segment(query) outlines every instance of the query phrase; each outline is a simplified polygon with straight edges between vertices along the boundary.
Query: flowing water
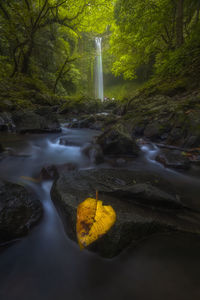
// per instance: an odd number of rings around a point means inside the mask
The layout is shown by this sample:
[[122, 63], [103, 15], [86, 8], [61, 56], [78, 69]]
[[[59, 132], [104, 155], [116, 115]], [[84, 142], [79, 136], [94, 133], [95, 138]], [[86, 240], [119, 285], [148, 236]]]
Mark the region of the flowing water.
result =
[[95, 69], [95, 95], [96, 99], [100, 99], [102, 102], [104, 98], [103, 75], [103, 71], [102, 58], [102, 49], [101, 42], [102, 44], [102, 39], [101, 37], [97, 37], [95, 38], [96, 52]]
[[[0, 300], [98, 300], [102, 299], [107, 300], [144, 300], [148, 299], [161, 300], [193, 300], [200, 299], [200, 238], [196, 236], [180, 234], [154, 236], [141, 242], [137, 247], [131, 247], [116, 258], [110, 260], [104, 259], [86, 250], [81, 252], [77, 244], [67, 238], [55, 208], [50, 199], [50, 190], [52, 182], [48, 181], [38, 184], [23, 180], [19, 177], [24, 176], [36, 177], [43, 165], [60, 164], [67, 162], [76, 162], [80, 168], [89, 168], [93, 167], [89, 160], [81, 153], [81, 145], [88, 141], [97, 133], [89, 130], [65, 129], [62, 134], [44, 135], [27, 135], [23, 136], [11, 135], [2, 136], [5, 145], [14, 149], [13, 154], [0, 162], [0, 177], [15, 182], [23, 182], [37, 194], [44, 206], [44, 216], [40, 224], [33, 229], [29, 235], [7, 248], [0, 251]], [[200, 189], [199, 180], [163, 168], [153, 162], [153, 152], [158, 149], [143, 148], [144, 155], [129, 167], [147, 170], [151, 169], [165, 176], [179, 186], [187, 185], [187, 189], [193, 191], [193, 202], [197, 205]], [[78, 140], [80, 146], [64, 146], [59, 144], [60, 135], [66, 135], [75, 145]]]

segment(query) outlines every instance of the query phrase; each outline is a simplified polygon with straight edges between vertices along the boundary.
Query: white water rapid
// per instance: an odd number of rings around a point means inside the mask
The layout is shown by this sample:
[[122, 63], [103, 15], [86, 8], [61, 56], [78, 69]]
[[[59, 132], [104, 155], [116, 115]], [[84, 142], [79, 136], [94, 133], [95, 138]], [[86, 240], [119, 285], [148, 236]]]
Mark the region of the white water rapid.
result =
[[101, 45], [102, 39], [101, 37], [97, 37], [95, 38], [96, 54], [95, 71], [95, 96], [97, 99], [101, 99], [102, 102], [104, 98], [103, 81], [103, 74], [102, 57], [102, 49]]

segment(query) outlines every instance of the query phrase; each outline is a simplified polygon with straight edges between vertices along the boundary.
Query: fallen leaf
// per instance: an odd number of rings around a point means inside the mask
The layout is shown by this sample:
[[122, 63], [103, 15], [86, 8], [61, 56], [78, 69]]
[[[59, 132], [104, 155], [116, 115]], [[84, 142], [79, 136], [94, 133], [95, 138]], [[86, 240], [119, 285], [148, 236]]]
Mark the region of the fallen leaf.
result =
[[116, 214], [114, 210], [111, 206], [104, 206], [102, 201], [92, 198], [88, 198], [81, 203], [80, 203], [77, 209], [77, 225], [76, 223], [77, 238], [79, 245], [81, 249], [89, 245], [98, 239], [109, 231], [109, 230], [114, 224], [116, 220]]

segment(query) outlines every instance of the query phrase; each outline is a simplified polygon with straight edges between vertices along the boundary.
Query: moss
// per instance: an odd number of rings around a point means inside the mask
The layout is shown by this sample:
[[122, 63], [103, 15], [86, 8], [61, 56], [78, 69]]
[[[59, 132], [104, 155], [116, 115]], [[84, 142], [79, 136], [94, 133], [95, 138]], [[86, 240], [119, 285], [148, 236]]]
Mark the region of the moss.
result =
[[102, 108], [103, 110], [103, 105], [100, 100], [91, 98], [86, 96], [69, 96], [71, 97], [66, 97], [64, 98], [64, 102], [61, 107], [60, 110], [61, 113], [92, 113], [99, 112]]
[[36, 78], [32, 78], [20, 75], [16, 78], [12, 79], [2, 80], [0, 84], [0, 109], [4, 111], [11, 111], [15, 109], [31, 109], [40, 105], [46, 105], [50, 106], [54, 105], [58, 105], [62, 102], [62, 98], [58, 96], [53, 94], [45, 85], [42, 81]]

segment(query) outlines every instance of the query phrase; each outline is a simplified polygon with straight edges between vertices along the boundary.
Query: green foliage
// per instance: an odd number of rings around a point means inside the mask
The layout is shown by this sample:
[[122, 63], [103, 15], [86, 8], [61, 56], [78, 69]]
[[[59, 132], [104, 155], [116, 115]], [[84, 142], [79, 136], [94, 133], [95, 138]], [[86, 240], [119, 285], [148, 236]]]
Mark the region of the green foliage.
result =
[[25, 0], [11, 1], [5, 0], [0, 5], [0, 61], [1, 71], [0, 78], [17, 77], [21, 74], [44, 81], [48, 88], [61, 95], [66, 95], [76, 91], [81, 79], [79, 48], [78, 50], [79, 41], [83, 32], [94, 32], [97, 34], [104, 32], [111, 18], [113, 6], [113, 2], [105, 0], [70, 0], [66, 1], [58, 0], [36, 0], [23, 1]]
[[180, 75], [192, 75], [192, 73], [199, 73], [200, 59], [200, 43], [197, 37], [197, 31], [200, 35], [200, 26], [194, 31], [192, 36], [188, 39], [182, 47], [178, 48], [173, 51], [166, 51], [165, 53], [161, 53], [157, 56], [155, 66], [155, 70], [157, 75], [164, 77], [174, 77]]
[[70, 113], [74, 114], [81, 113], [85, 113], [85, 114], [97, 112], [99, 111], [102, 105], [100, 101], [98, 99], [90, 98], [89, 96], [73, 95], [75, 96], [71, 96], [65, 97], [64, 102], [60, 110], [62, 114], [63, 113]]
[[128, 99], [132, 98], [138, 89], [141, 85], [135, 81], [127, 81], [129, 82], [117, 83], [119, 84], [109, 85], [105, 90], [105, 96], [111, 99], [114, 98], [115, 100], [119, 100]]
[[111, 26], [112, 34], [110, 44], [111, 48], [110, 51], [115, 59], [112, 69], [113, 73], [118, 77], [122, 73], [125, 79], [132, 79], [138, 76], [145, 76], [139, 72], [141, 65], [146, 72], [146, 79], [152, 75], [153, 71], [156, 76], [160, 76], [164, 78], [169, 77], [178, 76], [195, 73], [194, 66], [199, 70], [200, 24], [199, 15], [200, 17], [200, 2], [197, 0], [184, 0], [180, 1], [162, 0], [117, 0], [115, 6], [114, 14], [116, 23]]
[[[178, 1], [166, 0], [68, 0], [31, 0], [27, 1], [21, 0], [14, 1], [4, 0], [0, 4], [0, 80], [9, 83], [10, 79], [12, 83], [11, 91], [6, 91], [9, 97], [15, 89], [15, 98], [22, 102], [28, 99], [29, 90], [31, 102], [36, 103], [43, 98], [44, 103], [55, 103], [52, 95], [57, 94], [58, 98], [78, 94], [86, 94], [93, 98], [95, 49], [94, 44], [94, 37], [98, 35], [103, 36], [103, 52], [104, 74], [109, 77], [111, 72], [116, 76], [123, 76], [125, 80], [131, 80], [130, 83], [109, 87], [104, 90], [107, 97], [120, 99], [129, 98], [135, 94], [136, 77], [140, 84], [153, 77], [145, 90], [151, 93], [158, 91], [168, 94], [183, 89], [191, 83], [196, 82], [200, 76], [200, 0], [182, 0]], [[46, 98], [40, 95], [45, 94], [50, 95]]]

